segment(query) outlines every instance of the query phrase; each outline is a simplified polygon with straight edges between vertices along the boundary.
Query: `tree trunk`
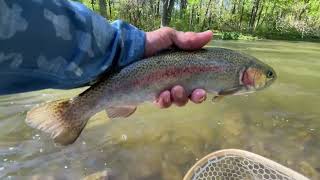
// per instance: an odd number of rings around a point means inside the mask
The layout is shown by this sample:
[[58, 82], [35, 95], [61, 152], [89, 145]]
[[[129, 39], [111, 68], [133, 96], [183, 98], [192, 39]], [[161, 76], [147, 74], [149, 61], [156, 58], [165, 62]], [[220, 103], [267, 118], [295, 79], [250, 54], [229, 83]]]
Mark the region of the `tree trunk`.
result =
[[183, 17], [185, 13], [185, 11], [187, 7], [187, 0], [181, 0], [180, 3], [180, 18], [184, 18]]
[[266, 18], [269, 7], [268, 5], [265, 9], [264, 13], [262, 14], [264, 14], [260, 22], [260, 18], [259, 17], [256, 29], [260, 27], [264, 22]]
[[[194, 6], [195, 5], [192, 5], [189, 19], [189, 29], [191, 30], [193, 22]], [[192, 28], [192, 30], [193, 30], [193, 29]]]
[[255, 0], [252, 8], [250, 19], [249, 24], [249, 28], [248, 28], [250, 33], [253, 33], [255, 21], [256, 21], [257, 13], [259, 9], [260, 0]]
[[239, 22], [239, 29], [241, 29], [243, 17], [244, 8], [245, 4], [245, 0], [242, 0], [241, 10]]
[[169, 6], [168, 9], [168, 14], [169, 12], [168, 16], [169, 20], [168, 18], [168, 24], [169, 24], [171, 20], [171, 16], [172, 12], [175, 2], [175, 0], [170, 0]]
[[202, 7], [203, 0], [200, 0], [199, 3], [199, 5], [197, 9], [196, 22], [198, 24], [200, 24], [200, 20]]
[[95, 4], [95, 0], [91, 0], [91, 6], [93, 10], [95, 10], [94, 6]]
[[262, 1], [262, 5], [258, 14], [258, 18], [254, 26], [254, 30], [253, 28], [254, 32], [256, 28], [260, 21], [262, 12], [263, 12], [264, 6], [264, 1]]
[[162, 0], [163, 4], [162, 2], [162, 11], [161, 22], [161, 26], [168, 26], [170, 22], [171, 18], [172, 11], [174, 4], [174, 0]]
[[220, 6], [219, 15], [219, 19], [221, 19], [223, 10], [223, 1], [225, 0], [220, 0], [219, 4], [220, 2], [219, 8]]
[[305, 0], [304, 3], [304, 5], [298, 16], [298, 20], [301, 20], [302, 19], [302, 15], [305, 13], [309, 6], [308, 2], [309, 4], [309, 0]]
[[111, 20], [112, 16], [112, 8], [111, 5], [112, 7], [111, 0], [108, 0], [109, 12], [109, 17]]
[[[209, 12], [209, 17], [207, 23], [208, 21], [208, 27], [212, 27], [213, 17], [213, 15], [211, 14], [213, 14], [211, 10]], [[210, 9], [211, 9], [211, 8], [210, 7]]]
[[106, 0], [99, 0], [99, 7], [100, 13], [103, 17], [107, 17], [106, 2]]
[[204, 20], [206, 20], [208, 15], [209, 9], [211, 5], [212, 0], [209, 0], [206, 10], [203, 20], [201, 30], [204, 30], [205, 23], [206, 21]]
[[231, 14], [235, 14], [236, 10], [236, 1], [234, 0], [233, 3], [233, 8], [232, 9]]
[[[275, 17], [274, 14], [277, 4], [276, 1], [274, 1], [272, 9], [270, 14], [268, 15], [271, 17]], [[276, 27], [276, 22], [277, 21], [273, 20], [272, 25], [273, 29], [277, 28]]]
[[158, 0], [158, 2], [156, 10], [156, 14], [159, 18], [160, 14], [161, 2], [161, 0]]

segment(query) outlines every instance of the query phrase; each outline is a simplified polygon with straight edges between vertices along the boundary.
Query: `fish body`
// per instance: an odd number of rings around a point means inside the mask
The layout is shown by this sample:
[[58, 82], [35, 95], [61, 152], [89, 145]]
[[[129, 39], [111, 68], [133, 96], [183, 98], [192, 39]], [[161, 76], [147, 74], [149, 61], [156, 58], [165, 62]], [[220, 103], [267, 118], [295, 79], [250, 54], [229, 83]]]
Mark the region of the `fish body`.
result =
[[69, 100], [59, 100], [35, 108], [28, 112], [26, 120], [27, 124], [51, 134], [57, 143], [66, 145], [74, 142], [84, 127], [90, 117], [106, 108], [109, 117], [125, 117], [133, 113], [137, 105], [146, 101], [153, 101], [156, 96], [161, 92], [171, 88], [175, 85], [182, 85], [189, 94], [196, 88], [201, 88], [211, 93], [221, 96], [253, 92], [268, 87], [276, 78], [276, 73], [271, 67], [251, 56], [240, 53], [232, 50], [221, 48], [208, 48], [190, 52], [175, 50], [162, 53], [156, 56], [150, 57], [134, 63], [111, 75], [103, 78], [95, 84], [79, 95]]

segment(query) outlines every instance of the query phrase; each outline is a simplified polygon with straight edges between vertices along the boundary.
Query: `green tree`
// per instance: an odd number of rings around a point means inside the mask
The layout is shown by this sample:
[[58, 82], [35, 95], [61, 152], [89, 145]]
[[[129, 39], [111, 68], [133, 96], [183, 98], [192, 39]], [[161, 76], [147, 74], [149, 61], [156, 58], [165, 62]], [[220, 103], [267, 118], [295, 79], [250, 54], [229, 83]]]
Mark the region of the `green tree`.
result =
[[[161, 26], [171, 26], [180, 30], [197, 31], [209, 29], [225, 32], [232, 32], [255, 35], [267, 38], [284, 39], [320, 39], [320, 0], [98, 0], [82, 0], [80, 1], [110, 20], [117, 19], [122, 19], [131, 23], [145, 30], [153, 30]], [[233, 38], [239, 36], [229, 36]]]

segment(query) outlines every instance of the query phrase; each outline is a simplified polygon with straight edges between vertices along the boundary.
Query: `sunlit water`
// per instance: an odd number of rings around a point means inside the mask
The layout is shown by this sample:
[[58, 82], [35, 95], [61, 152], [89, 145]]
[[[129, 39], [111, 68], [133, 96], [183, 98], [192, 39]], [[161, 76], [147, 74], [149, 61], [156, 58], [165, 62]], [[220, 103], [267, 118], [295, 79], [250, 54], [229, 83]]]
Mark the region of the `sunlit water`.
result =
[[72, 145], [65, 147], [55, 146], [48, 137], [36, 130], [29, 128], [24, 122], [26, 112], [33, 106], [39, 103], [63, 97], [71, 97], [82, 91], [81, 89], [68, 91], [48, 90], [22, 94], [0, 97], [0, 178], [9, 179], [43, 178], [76, 179], [107, 169], [117, 172], [119, 179], [182, 179], [183, 175], [196, 161], [212, 151], [228, 148], [235, 148], [247, 150], [261, 155], [276, 161], [297, 171], [313, 179], [319, 179], [320, 165], [320, 44], [299, 42], [267, 41], [213, 41], [212, 45], [239, 50], [255, 56], [274, 67], [278, 75], [278, 79], [274, 85], [264, 91], [246, 96], [240, 96], [228, 97], [220, 102], [214, 104], [209, 101], [200, 105], [190, 104], [182, 109], [174, 107], [166, 110], [157, 109], [151, 104], [142, 105], [134, 115], [129, 118], [110, 121], [104, 113], [100, 113], [89, 121], [80, 138]]

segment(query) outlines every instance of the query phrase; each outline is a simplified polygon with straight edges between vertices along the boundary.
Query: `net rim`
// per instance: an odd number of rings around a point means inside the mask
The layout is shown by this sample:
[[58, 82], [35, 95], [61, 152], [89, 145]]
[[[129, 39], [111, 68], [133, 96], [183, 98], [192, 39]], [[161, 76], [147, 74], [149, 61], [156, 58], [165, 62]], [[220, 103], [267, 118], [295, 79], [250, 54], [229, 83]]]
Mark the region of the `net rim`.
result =
[[231, 156], [244, 157], [254, 161], [261, 162], [266, 166], [275, 169], [281, 173], [285, 174], [285, 175], [290, 177], [291, 179], [302, 180], [310, 180], [310, 179], [295, 171], [280, 164], [276, 162], [254, 153], [243, 150], [237, 149], [222, 149], [224, 150], [219, 150], [211, 153], [199, 160], [190, 168], [184, 177], [183, 180], [192, 180], [192, 177], [199, 172], [204, 165], [209, 163], [220, 158], [228, 156], [229, 157]]

